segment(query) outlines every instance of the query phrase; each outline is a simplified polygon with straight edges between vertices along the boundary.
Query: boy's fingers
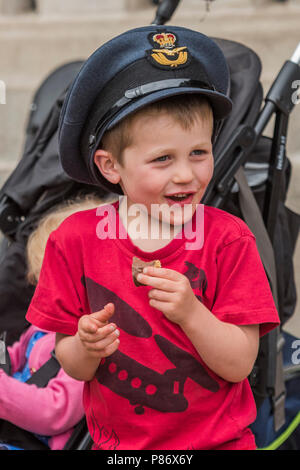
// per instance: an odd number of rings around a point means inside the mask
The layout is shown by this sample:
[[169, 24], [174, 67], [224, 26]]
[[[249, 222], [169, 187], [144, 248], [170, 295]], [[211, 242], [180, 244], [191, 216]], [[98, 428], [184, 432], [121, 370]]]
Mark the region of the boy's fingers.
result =
[[105, 322], [106, 324], [112, 315], [113, 315], [114, 311], [115, 308], [113, 303], [108, 303], [110, 304], [106, 304], [102, 310], [95, 312], [93, 312], [90, 316], [95, 319], [105, 324]]
[[116, 325], [112, 323], [109, 324], [99, 328], [97, 326], [95, 330], [91, 331], [85, 330], [80, 330], [80, 337], [82, 341], [94, 343], [104, 339], [113, 333], [115, 337], [119, 335], [119, 333], [117, 329], [116, 330]]
[[139, 274], [138, 273], [137, 280], [141, 283], [151, 287], [163, 290], [170, 292], [176, 292], [177, 288], [177, 287], [176, 283], [175, 283], [169, 279], [156, 277], [151, 275]]
[[120, 341], [117, 339], [112, 343], [105, 347], [102, 353], [102, 357], [107, 357], [114, 353], [118, 348], [119, 347]]
[[108, 336], [95, 342], [88, 342], [86, 343], [87, 349], [89, 349], [91, 351], [97, 352], [102, 352], [106, 347], [110, 345], [116, 341], [119, 341], [118, 334], [114, 333], [113, 333]]
[[148, 275], [150, 276], [154, 276], [159, 278], [163, 278], [175, 281], [178, 280], [181, 275], [181, 274], [176, 271], [172, 269], [164, 268], [159, 268], [151, 266], [148, 266], [143, 269], [143, 273]]
[[80, 319], [80, 331], [84, 332], [85, 333], [91, 333], [89, 334], [95, 333], [101, 324], [100, 322], [93, 318], [89, 315], [86, 315]]
[[171, 302], [173, 298], [172, 292], [165, 291], [158, 289], [152, 289], [148, 292], [148, 296], [150, 299], [154, 299], [160, 301], [167, 302]]

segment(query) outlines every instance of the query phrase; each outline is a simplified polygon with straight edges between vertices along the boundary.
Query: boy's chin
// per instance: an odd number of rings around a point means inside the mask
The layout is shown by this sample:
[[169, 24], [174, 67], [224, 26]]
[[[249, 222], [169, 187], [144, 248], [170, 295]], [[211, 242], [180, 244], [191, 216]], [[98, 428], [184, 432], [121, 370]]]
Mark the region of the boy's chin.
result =
[[162, 215], [161, 219], [161, 223], [165, 225], [170, 225], [170, 227], [174, 227], [175, 230], [179, 229], [187, 223], [190, 222], [194, 214], [196, 209], [193, 205], [189, 205], [189, 207], [182, 207], [182, 206], [175, 209], [174, 210], [174, 205], [172, 212], [166, 216]]

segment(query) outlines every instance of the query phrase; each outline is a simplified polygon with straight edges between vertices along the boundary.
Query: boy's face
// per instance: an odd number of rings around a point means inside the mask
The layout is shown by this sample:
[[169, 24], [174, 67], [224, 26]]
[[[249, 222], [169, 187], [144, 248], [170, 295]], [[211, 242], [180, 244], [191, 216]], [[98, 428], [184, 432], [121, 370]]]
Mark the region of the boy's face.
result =
[[[115, 170], [118, 174], [119, 182], [127, 199], [128, 210], [133, 204], [142, 204], [147, 208], [149, 218], [153, 217], [153, 205], [160, 205], [167, 204], [171, 210], [162, 210], [158, 217], [161, 221], [175, 225], [181, 225], [189, 220], [196, 210], [196, 205], [199, 204], [212, 177], [214, 165], [211, 140], [212, 134], [212, 122], [197, 117], [193, 126], [186, 130], [167, 113], [161, 113], [156, 116], [144, 115], [133, 121], [131, 129], [132, 144], [123, 151], [123, 164], [115, 163]], [[189, 204], [189, 210], [183, 210]]]

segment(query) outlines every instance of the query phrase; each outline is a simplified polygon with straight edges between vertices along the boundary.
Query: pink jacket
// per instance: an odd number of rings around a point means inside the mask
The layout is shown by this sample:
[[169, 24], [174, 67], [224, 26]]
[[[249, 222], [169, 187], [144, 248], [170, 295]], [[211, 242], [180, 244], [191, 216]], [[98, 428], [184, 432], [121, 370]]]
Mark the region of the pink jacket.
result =
[[[49, 441], [50, 449], [55, 450], [62, 449], [70, 436], [74, 426], [84, 415], [82, 400], [82, 395], [84, 383], [70, 378], [61, 368], [56, 377], [50, 380], [46, 388], [39, 388], [35, 385], [30, 385], [20, 382], [7, 374], [0, 368], [0, 418], [7, 420], [24, 429], [41, 435], [52, 436]], [[55, 345], [55, 333], [50, 332], [38, 340], [33, 347], [29, 359], [29, 368], [37, 370], [48, 360]], [[34, 332], [40, 331], [36, 326], [30, 326], [21, 336], [19, 341], [8, 347], [12, 368], [12, 374], [24, 366], [26, 361], [25, 353], [29, 340]]]

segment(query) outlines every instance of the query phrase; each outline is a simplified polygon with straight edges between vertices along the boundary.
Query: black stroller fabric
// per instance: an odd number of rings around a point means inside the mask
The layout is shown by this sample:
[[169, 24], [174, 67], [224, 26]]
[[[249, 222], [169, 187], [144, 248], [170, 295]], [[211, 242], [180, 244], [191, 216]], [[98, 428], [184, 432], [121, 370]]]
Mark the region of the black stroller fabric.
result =
[[6, 236], [1, 242], [0, 249], [0, 296], [1, 300], [0, 311], [0, 331], [7, 331], [6, 344], [10, 345], [17, 339], [28, 324], [25, 319], [25, 314], [34, 292], [34, 287], [29, 284], [26, 278], [26, 244], [29, 236], [39, 219], [43, 215], [55, 205], [80, 194], [96, 192], [101, 196], [103, 192], [96, 188], [79, 184], [71, 180], [62, 169], [58, 156], [58, 135], [57, 131], [61, 106], [68, 86], [81, 67], [82, 62], [72, 62], [57, 69], [44, 81], [34, 97], [32, 110], [27, 126], [27, 132], [23, 155], [17, 166], [3, 186], [0, 192], [0, 200], [2, 204], [2, 211], [0, 215], [0, 227]]
[[[58, 203], [83, 193], [97, 193], [100, 197], [105, 194], [96, 187], [82, 185], [71, 180], [63, 171], [58, 158], [57, 129], [60, 109], [68, 86], [82, 64], [78, 61], [58, 70], [42, 84], [36, 95], [36, 102], [43, 102], [45, 94], [44, 111], [31, 113], [27, 128], [27, 139], [22, 157], [17, 167], [6, 182], [0, 192], [0, 227], [5, 236], [0, 247], [0, 295], [2, 301], [0, 305], [0, 331], [7, 331], [7, 345], [17, 339], [26, 326], [25, 315], [35, 288], [29, 285], [26, 279], [26, 260], [25, 249], [28, 237], [41, 217]], [[242, 125], [253, 126], [262, 106], [263, 94], [260, 82], [261, 64], [256, 54], [247, 47], [232, 41], [213, 38], [222, 48], [228, 62], [231, 76], [231, 96], [233, 103], [232, 115], [225, 122], [214, 148], [215, 164], [214, 177], [207, 191], [205, 204], [212, 204], [216, 186], [220, 178], [235, 162], [235, 153], [230, 151], [230, 146]], [[279, 312], [283, 324], [293, 315], [296, 303], [296, 291], [293, 267], [293, 253], [299, 230], [300, 217], [285, 207], [285, 199], [288, 188], [291, 170], [291, 166], [288, 160], [283, 174], [285, 180], [279, 207], [274, 243], [278, 282]], [[265, 193], [272, 140], [262, 136], [248, 157], [244, 169], [250, 186], [260, 209], [264, 207]], [[265, 381], [266, 370], [265, 356], [268, 343], [263, 341], [256, 366], [256, 378], [251, 383], [259, 410], [268, 398]], [[239, 205], [238, 188], [234, 185], [222, 208], [243, 219]], [[56, 83], [55, 88], [50, 83]]]
[[84, 61], [75, 61], [73, 62], [67, 63], [57, 68], [51, 73], [47, 77], [40, 86], [34, 95], [26, 128], [26, 135], [25, 152], [36, 134], [52, 108], [55, 101], [59, 98], [62, 91], [66, 89], [72, 81], [74, 77], [79, 71]]
[[231, 162], [227, 161], [222, 161], [221, 155], [232, 135], [241, 123], [246, 123], [253, 124], [261, 107], [263, 97], [262, 88], [259, 80], [261, 72], [261, 63], [259, 58], [254, 51], [241, 44], [228, 40], [213, 38], [222, 50], [226, 58], [229, 67], [231, 80], [231, 87], [230, 96], [233, 102], [233, 106], [231, 114], [224, 124], [221, 132], [214, 147], [215, 169], [216, 173], [229, 166]]

